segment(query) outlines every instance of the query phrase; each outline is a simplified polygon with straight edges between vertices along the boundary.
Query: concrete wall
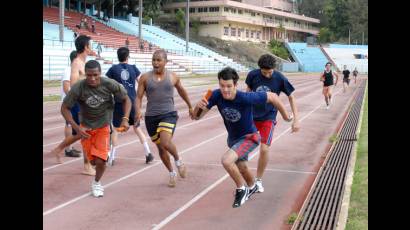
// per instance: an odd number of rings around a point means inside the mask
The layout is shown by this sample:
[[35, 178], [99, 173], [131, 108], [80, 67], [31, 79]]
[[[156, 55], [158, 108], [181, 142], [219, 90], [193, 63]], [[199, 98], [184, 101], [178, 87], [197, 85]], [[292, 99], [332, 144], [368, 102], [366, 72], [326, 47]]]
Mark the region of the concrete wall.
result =
[[298, 72], [299, 68], [299, 64], [296, 62], [294, 63], [283, 63], [282, 66], [282, 71], [285, 72]]

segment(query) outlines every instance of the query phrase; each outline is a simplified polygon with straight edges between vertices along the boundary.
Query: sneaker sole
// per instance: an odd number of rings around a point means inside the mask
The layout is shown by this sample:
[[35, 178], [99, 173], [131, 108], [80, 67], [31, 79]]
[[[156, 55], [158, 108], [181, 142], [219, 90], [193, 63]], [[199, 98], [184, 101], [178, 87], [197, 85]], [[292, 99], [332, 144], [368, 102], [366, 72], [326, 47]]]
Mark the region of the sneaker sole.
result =
[[246, 195], [245, 193], [245, 195], [241, 200], [240, 204], [237, 206], [233, 206], [233, 208], [237, 208], [243, 205], [246, 201], [248, 196], [248, 191]]
[[187, 174], [187, 171], [185, 166], [184, 165], [184, 170], [179, 170], [178, 168], [178, 173], [181, 178], [186, 178]]
[[91, 176], [95, 176], [96, 173], [94, 173], [96, 172], [92, 173], [86, 171], [82, 171], [81, 174]]

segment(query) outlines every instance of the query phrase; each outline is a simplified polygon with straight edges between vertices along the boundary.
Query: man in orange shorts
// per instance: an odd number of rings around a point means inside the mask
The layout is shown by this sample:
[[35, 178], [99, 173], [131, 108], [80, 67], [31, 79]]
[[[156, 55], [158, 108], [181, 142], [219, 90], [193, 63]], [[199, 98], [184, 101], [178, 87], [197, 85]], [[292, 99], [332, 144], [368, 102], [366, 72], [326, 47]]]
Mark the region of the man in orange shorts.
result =
[[[124, 114], [121, 124], [127, 131], [129, 127], [128, 120], [131, 108], [131, 102], [124, 87], [114, 80], [106, 78], [101, 78], [101, 66], [96, 60], [90, 60], [85, 65], [85, 69], [86, 79], [80, 80], [73, 86], [64, 99], [61, 107], [62, 115], [66, 120], [81, 136], [81, 142], [83, 150], [91, 164], [96, 167], [96, 172], [95, 179], [92, 183], [91, 187], [93, 196], [102, 198], [104, 190], [100, 182], [100, 180], [105, 170], [106, 162], [108, 158], [108, 153], [110, 149], [110, 127], [114, 106], [114, 101], [122, 101]], [[75, 103], [79, 104], [81, 112], [80, 126], [75, 122], [71, 114], [70, 109]]]

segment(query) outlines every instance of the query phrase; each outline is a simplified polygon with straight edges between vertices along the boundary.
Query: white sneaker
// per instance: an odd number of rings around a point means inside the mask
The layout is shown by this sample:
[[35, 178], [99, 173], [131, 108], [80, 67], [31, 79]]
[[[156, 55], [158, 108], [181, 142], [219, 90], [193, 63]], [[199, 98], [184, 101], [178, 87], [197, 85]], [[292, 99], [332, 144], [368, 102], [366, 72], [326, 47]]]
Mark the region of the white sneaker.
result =
[[326, 107], [327, 111], [329, 109], [329, 105], [327, 105]]
[[176, 185], [176, 177], [177, 177], [176, 173], [172, 173], [171, 172], [169, 181], [168, 186], [171, 187], [175, 187]]
[[95, 197], [102, 197], [104, 194], [104, 189], [101, 184], [102, 183], [98, 182], [93, 181], [91, 187], [92, 191], [92, 195]]
[[262, 180], [260, 179], [256, 179], [255, 181], [256, 185], [258, 188], [257, 192], [259, 193], [263, 193], [264, 191], [264, 187], [262, 185]]

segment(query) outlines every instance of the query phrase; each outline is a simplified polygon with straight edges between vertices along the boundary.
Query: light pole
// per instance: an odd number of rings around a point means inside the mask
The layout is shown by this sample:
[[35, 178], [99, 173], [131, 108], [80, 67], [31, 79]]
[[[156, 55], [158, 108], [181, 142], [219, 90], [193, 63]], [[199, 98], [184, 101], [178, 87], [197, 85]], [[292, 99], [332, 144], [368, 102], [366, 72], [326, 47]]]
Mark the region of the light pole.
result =
[[60, 0], [59, 3], [59, 39], [62, 43], [64, 39], [64, 6], [65, 8], [64, 4], [64, 0]]
[[190, 51], [189, 50], [189, 0], [187, 0], [186, 7], [186, 25], [185, 23], [186, 29], [185, 27], [186, 31], [186, 52]]
[[139, 0], [139, 38], [142, 39], [142, 15], [143, 7], [142, 0]]

